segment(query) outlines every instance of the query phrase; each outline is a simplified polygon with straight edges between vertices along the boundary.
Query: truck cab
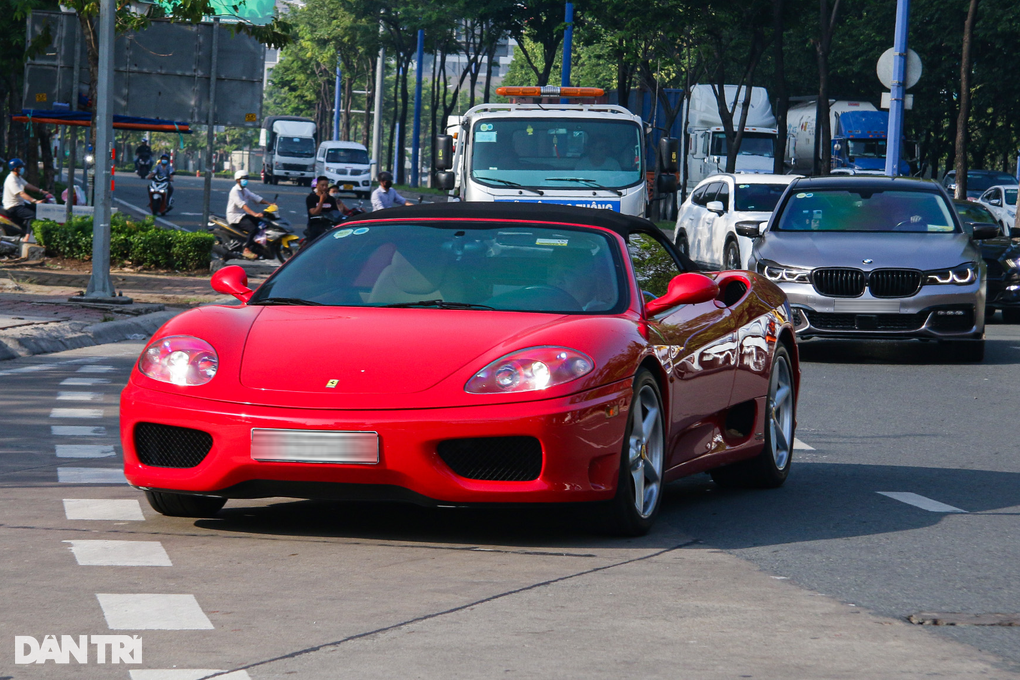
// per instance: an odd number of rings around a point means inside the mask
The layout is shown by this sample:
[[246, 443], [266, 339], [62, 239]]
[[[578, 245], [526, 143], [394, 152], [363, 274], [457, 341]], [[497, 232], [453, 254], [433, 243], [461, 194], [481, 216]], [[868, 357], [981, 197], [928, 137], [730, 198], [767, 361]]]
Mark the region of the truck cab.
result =
[[264, 147], [263, 164], [263, 183], [276, 184], [281, 180], [290, 180], [302, 185], [310, 185], [315, 176], [316, 142], [316, 125], [311, 119], [293, 116], [272, 116], [265, 119], [260, 135], [260, 146]]

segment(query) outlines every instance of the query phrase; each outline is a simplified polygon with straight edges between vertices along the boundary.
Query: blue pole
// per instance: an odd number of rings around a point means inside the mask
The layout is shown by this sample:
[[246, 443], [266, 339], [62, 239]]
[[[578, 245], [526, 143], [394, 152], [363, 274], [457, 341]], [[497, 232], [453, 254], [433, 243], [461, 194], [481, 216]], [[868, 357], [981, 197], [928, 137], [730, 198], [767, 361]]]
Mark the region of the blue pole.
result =
[[[562, 68], [561, 87], [570, 87], [571, 75], [572, 41], [574, 14], [573, 2], [566, 2], [565, 7], [565, 22], [566, 26], [564, 36], [562, 64]], [[560, 103], [566, 103], [569, 101], [565, 98], [561, 98]]]
[[338, 52], [337, 58], [337, 62], [335, 86], [334, 111], [333, 122], [333, 141], [340, 141], [340, 126], [342, 83], [342, 77], [340, 56]]
[[410, 187], [419, 187], [419, 164], [422, 97], [423, 61], [424, 43], [424, 29], [419, 29], [417, 33], [416, 80], [414, 110], [411, 169]]
[[893, 71], [890, 99], [890, 111], [887, 138], [887, 152], [885, 174], [893, 178], [899, 174], [900, 154], [903, 132], [904, 98], [904, 84], [906, 73], [907, 40], [909, 16], [909, 0], [897, 0], [894, 46]]

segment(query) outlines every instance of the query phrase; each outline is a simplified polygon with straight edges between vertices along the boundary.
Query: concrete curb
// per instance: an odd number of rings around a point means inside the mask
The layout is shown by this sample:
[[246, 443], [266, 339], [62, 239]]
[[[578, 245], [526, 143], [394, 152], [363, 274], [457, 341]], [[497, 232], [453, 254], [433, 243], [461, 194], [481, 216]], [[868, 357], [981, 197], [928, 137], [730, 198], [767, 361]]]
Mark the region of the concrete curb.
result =
[[14, 328], [7, 332], [0, 332], [0, 361], [15, 358], [130, 340], [148, 339], [165, 322], [184, 310], [156, 312], [139, 316], [135, 318], [92, 324], [80, 322], [67, 322]]

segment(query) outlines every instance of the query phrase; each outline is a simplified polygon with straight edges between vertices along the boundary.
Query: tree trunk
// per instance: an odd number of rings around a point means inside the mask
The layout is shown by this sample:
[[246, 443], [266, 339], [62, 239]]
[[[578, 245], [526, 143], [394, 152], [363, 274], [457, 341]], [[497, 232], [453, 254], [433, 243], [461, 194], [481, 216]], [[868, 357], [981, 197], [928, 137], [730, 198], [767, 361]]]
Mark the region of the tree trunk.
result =
[[775, 73], [774, 91], [776, 98], [777, 139], [774, 160], [773, 174], [785, 174], [785, 151], [787, 143], [787, 119], [789, 104], [789, 97], [785, 75], [784, 48], [784, 0], [773, 0], [773, 54]]
[[956, 180], [955, 199], [967, 199], [967, 177], [968, 161], [967, 152], [969, 113], [971, 97], [970, 88], [971, 52], [973, 31], [977, 13], [978, 0], [970, 0], [967, 17], [965, 22], [962, 45], [959, 100], [959, 111], [957, 121], [955, 148], [955, 162]]
[[831, 50], [832, 38], [838, 14], [840, 0], [835, 0], [830, 14], [828, 10], [828, 0], [820, 0], [820, 11], [819, 16], [821, 36], [815, 43], [819, 76], [819, 95], [816, 122], [816, 144], [818, 151], [815, 162], [817, 169], [815, 174], [828, 175], [831, 168], [831, 126], [828, 96], [829, 82], [829, 71], [828, 60]]
[[52, 146], [52, 137], [53, 131], [48, 125], [40, 124], [36, 129], [40, 152], [40, 158], [43, 167], [39, 187], [50, 192], [54, 192], [54, 168]]
[[405, 157], [406, 159], [406, 142], [408, 135], [408, 114], [409, 106], [408, 73], [411, 60], [409, 56], [406, 61], [400, 77], [400, 118], [401, 124], [399, 134], [397, 153], [397, 171], [395, 181], [400, 184], [406, 184]]
[[362, 128], [362, 144], [369, 149], [370, 138], [371, 119], [374, 103], [374, 89], [376, 60], [369, 57], [369, 67], [367, 70], [367, 78], [363, 124]]

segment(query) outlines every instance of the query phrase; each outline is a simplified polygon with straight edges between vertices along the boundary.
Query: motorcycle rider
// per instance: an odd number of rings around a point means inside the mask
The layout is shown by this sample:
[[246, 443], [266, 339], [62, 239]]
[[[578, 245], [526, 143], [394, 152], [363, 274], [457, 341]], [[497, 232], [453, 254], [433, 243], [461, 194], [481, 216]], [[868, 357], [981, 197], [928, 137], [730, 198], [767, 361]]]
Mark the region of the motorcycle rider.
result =
[[143, 138], [142, 142], [136, 149], [135, 163], [136, 171], [137, 173], [140, 163], [151, 163], [151, 159], [152, 151], [147, 138]]
[[167, 181], [167, 191], [166, 206], [164, 213], [172, 207], [172, 199], [174, 191], [173, 182], [173, 177], [175, 170], [171, 163], [169, 154], [165, 153], [161, 155], [159, 163], [157, 163], [147, 177], [150, 180], [154, 179]]
[[232, 226], [247, 233], [247, 239], [244, 246], [243, 257], [252, 260], [257, 259], [258, 255], [251, 250], [258, 229], [259, 219], [265, 215], [250, 208], [249, 203], [257, 205], [270, 205], [270, 202], [255, 194], [246, 188], [248, 183], [248, 173], [242, 170], [235, 172], [235, 186], [229, 191], [226, 213], [226, 220]]
[[35, 219], [36, 213], [35, 204], [43, 202], [32, 197], [27, 191], [44, 193], [48, 199], [51, 195], [28, 183], [22, 176], [26, 167], [24, 162], [19, 158], [13, 158], [8, 163], [10, 172], [4, 182], [2, 203], [4, 211], [11, 220], [20, 226], [23, 236], [30, 233], [31, 222]]
[[335, 194], [330, 192], [329, 179], [325, 176], [319, 176], [316, 181], [315, 188], [306, 198], [306, 204], [308, 219], [305, 234], [306, 244], [309, 244], [331, 228], [333, 224], [330, 218], [330, 213], [335, 210], [345, 211], [346, 207]]
[[379, 173], [378, 178], [379, 186], [372, 192], [371, 201], [373, 211], [381, 210], [396, 205], [406, 205], [408, 201], [393, 189], [392, 190], [393, 177], [390, 172], [384, 171]]

